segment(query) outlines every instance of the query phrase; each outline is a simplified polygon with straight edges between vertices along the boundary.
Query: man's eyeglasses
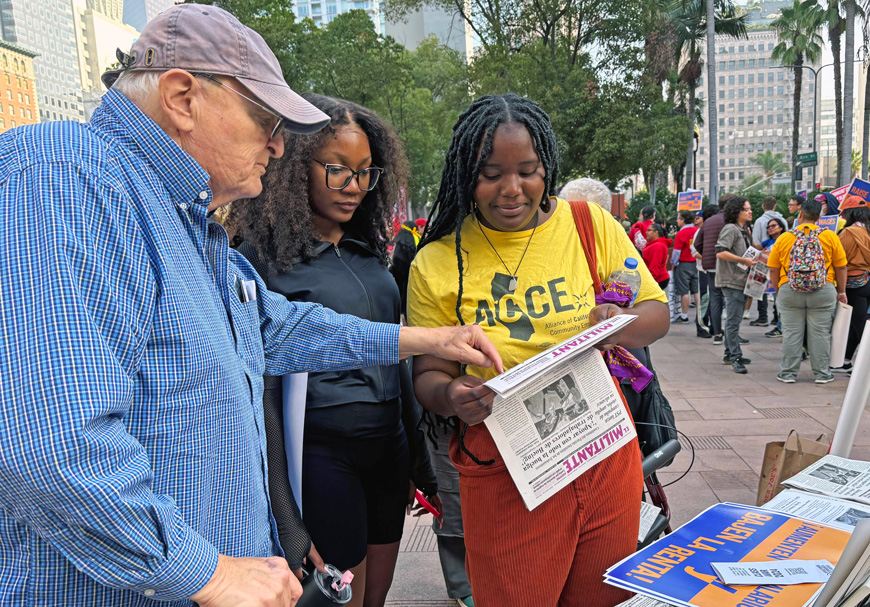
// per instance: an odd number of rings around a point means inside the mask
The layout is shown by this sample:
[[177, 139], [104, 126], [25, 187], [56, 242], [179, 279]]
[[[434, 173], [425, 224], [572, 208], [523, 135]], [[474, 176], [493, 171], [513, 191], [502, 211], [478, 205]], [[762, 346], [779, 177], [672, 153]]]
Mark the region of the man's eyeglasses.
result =
[[280, 133], [284, 124], [284, 118], [276, 113], [272, 110], [251, 98], [237, 90], [227, 85], [212, 75], [205, 73], [197, 72], [192, 75], [203, 77], [233, 92], [263, 110], [263, 111], [277, 119], [277, 121], [272, 128], [269, 136], [270, 140], [274, 138], [276, 134]]
[[354, 171], [348, 167], [338, 164], [324, 163], [312, 158], [313, 161], [325, 167], [327, 188], [334, 190], [342, 190], [348, 186], [353, 178], [356, 177], [359, 188], [363, 191], [371, 191], [375, 188], [384, 169], [376, 167], [369, 167], [358, 171]]

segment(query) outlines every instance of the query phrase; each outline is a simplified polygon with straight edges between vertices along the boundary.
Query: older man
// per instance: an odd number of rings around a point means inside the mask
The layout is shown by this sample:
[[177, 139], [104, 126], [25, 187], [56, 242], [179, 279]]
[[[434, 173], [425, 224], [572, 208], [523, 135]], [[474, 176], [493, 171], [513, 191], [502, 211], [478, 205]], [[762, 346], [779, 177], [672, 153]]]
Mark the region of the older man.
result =
[[391, 364], [410, 354], [428, 353], [476, 364], [500, 363], [497, 353], [476, 328], [422, 330], [366, 322], [307, 304], [294, 304], [267, 291], [262, 280], [242, 257], [228, 248], [226, 232], [212, 220], [212, 211], [237, 199], [257, 196], [267, 163], [284, 152], [281, 127], [312, 133], [327, 124], [326, 117], [287, 88], [276, 59], [260, 37], [219, 8], [188, 3], [163, 13], [145, 27], [121, 73], [106, 76], [111, 87], [89, 124], [49, 123], [13, 130], [0, 137], [0, 271], [4, 288], [0, 309], [4, 332], [0, 369], [2, 399], [0, 469], [0, 595], [4, 604], [19, 605], [190, 605], [191, 599], [203, 606], [294, 605], [301, 591], [282, 557], [269, 504], [262, 408], [262, 374]]

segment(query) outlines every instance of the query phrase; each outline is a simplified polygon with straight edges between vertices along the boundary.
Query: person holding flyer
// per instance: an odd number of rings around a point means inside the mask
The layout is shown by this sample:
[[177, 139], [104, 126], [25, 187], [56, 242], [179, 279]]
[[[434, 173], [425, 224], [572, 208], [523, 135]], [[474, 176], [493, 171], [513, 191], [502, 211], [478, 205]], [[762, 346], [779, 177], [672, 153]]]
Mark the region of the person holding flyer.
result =
[[[480, 97], [458, 118], [430, 220], [409, 277], [408, 324], [419, 326], [477, 324], [495, 341], [507, 368], [514, 367], [596, 323], [625, 314], [637, 316], [632, 323], [598, 347], [642, 348], [664, 335], [670, 326], [666, 299], [620, 225], [597, 205], [587, 205], [596, 241], [597, 273], [602, 281], [634, 259], [641, 282], [634, 305], [627, 310], [608, 303], [596, 305], [593, 281], [569, 203], [552, 197], [558, 177], [557, 146], [549, 118], [536, 103], [513, 94]], [[438, 415], [459, 417], [451, 446], [451, 459], [459, 471], [469, 576], [477, 607], [609, 607], [629, 598], [629, 593], [603, 584], [603, 571], [636, 549], [642, 479], [638, 446], [631, 441], [529, 512], [486, 426], [480, 423], [492, 413], [493, 392], [482, 384], [496, 375], [491, 369], [453, 364], [435, 357], [421, 356], [414, 363], [415, 390], [424, 408]], [[542, 418], [537, 432], [548, 432], [556, 416], [569, 416], [584, 406], [567, 385], [546, 398], [567, 403], [558, 413], [543, 400], [526, 404]], [[535, 583], [529, 583], [528, 558], [536, 563]]]
[[847, 260], [846, 296], [852, 311], [844, 365], [831, 370], [835, 372], [851, 373], [853, 357], [863, 335], [870, 305], [870, 208], [865, 200], [857, 196], [850, 195], [845, 198], [842, 207], [842, 215], [846, 222], [844, 229], [838, 235], [846, 254]]

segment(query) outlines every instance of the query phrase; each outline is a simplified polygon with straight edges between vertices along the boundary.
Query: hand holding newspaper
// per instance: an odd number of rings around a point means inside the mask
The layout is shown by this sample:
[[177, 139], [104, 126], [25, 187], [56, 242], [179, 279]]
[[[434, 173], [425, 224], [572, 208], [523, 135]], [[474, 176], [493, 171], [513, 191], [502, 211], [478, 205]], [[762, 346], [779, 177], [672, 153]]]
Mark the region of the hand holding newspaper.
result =
[[601, 355], [593, 346], [634, 321], [636, 316], [622, 314], [601, 322], [490, 380], [484, 384], [496, 393], [492, 414], [485, 422], [527, 507], [531, 510], [566, 486], [583, 473], [635, 438], [636, 432]]

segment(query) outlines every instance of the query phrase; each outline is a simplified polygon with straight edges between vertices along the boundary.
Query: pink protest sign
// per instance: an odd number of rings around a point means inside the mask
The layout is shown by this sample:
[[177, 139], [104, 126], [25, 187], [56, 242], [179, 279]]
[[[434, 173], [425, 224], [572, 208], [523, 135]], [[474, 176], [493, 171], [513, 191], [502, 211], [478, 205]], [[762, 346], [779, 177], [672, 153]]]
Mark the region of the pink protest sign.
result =
[[831, 194], [834, 195], [838, 202], [842, 203], [848, 193], [850, 188], [851, 184], [849, 185], [842, 186], [831, 191]]

